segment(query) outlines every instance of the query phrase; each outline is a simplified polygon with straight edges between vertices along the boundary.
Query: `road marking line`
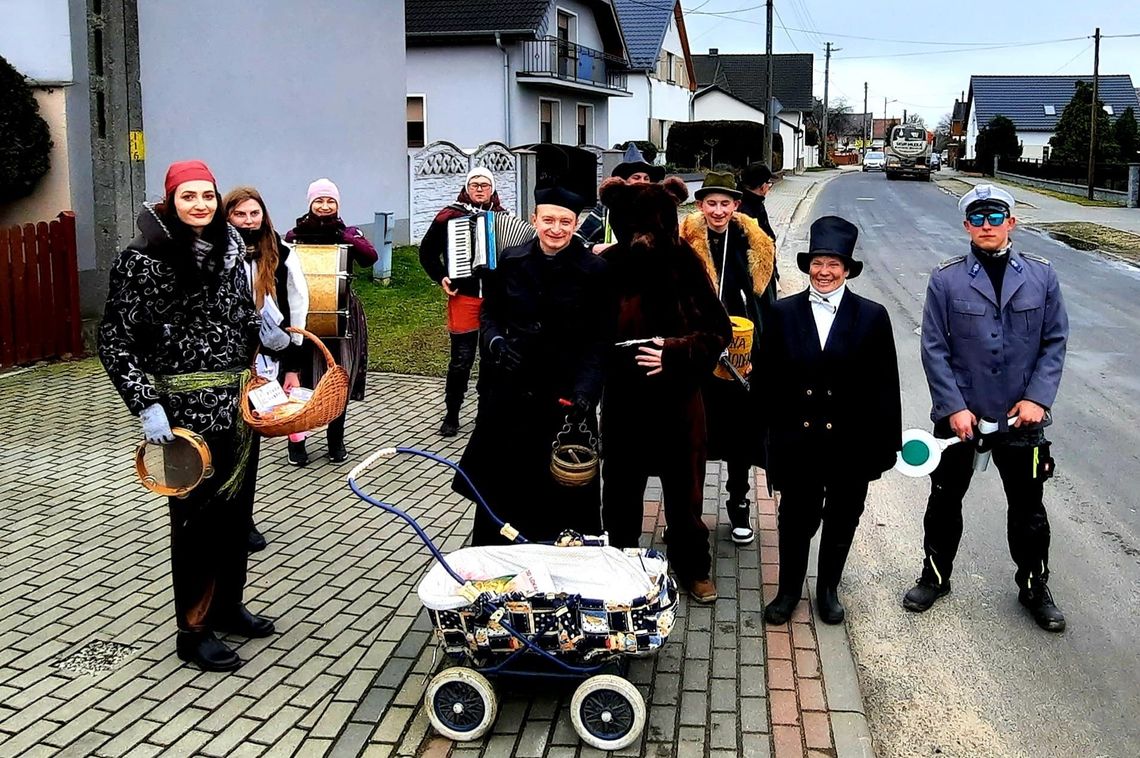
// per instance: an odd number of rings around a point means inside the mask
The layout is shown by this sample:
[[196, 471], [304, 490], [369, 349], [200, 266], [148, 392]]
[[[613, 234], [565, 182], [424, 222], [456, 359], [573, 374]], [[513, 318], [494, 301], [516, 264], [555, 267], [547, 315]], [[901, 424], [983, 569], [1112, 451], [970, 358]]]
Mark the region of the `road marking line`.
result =
[[873, 201], [877, 198], [871, 197], [858, 197], [857, 196], [856, 201]]

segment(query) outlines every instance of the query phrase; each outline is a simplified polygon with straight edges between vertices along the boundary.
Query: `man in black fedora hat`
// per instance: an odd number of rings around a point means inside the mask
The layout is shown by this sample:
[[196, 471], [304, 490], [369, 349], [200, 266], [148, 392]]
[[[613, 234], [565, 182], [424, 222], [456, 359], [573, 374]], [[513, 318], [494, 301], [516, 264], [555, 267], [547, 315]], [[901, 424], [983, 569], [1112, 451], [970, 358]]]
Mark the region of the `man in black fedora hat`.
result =
[[852, 292], [846, 282], [859, 276], [864, 264], [853, 257], [859, 230], [838, 216], [824, 216], [811, 225], [809, 251], [798, 255], [797, 264], [810, 277], [809, 289], [777, 302], [760, 340], [759, 365], [752, 387], [753, 402], [768, 439], [768, 481], [781, 495], [778, 518], [780, 571], [778, 594], [764, 611], [769, 624], [786, 624], [799, 601], [806, 573], [810, 541], [822, 522], [816, 597], [820, 618], [834, 625], [844, 620], [844, 610], [838, 599], [837, 588], [871, 482], [894, 465], [901, 442], [901, 406], [898, 367], [890, 320], [885, 307]]
[[[597, 254], [601, 253], [617, 241], [613, 233], [609, 218], [609, 211], [601, 201], [583, 219], [576, 234], [587, 249]], [[623, 161], [612, 170], [611, 177], [617, 177], [629, 184], [646, 184], [662, 182], [665, 175], [665, 167], [653, 165], [646, 161], [637, 145], [630, 142], [623, 156]]]

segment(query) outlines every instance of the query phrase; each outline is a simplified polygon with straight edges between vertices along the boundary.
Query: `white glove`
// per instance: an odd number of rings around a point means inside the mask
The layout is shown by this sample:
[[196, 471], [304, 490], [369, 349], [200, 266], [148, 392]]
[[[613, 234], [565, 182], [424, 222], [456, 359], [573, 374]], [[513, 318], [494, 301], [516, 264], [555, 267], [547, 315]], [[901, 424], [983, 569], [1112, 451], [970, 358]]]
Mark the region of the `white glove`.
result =
[[277, 325], [263, 316], [262, 319], [262, 324], [259, 332], [260, 340], [263, 346], [270, 350], [276, 351], [280, 351], [288, 347], [291, 341], [288, 333], [283, 330]]
[[145, 408], [139, 415], [146, 441], [150, 443], [166, 445], [173, 442], [175, 438], [171, 430], [168, 418], [164, 409], [160, 404], [155, 403]]

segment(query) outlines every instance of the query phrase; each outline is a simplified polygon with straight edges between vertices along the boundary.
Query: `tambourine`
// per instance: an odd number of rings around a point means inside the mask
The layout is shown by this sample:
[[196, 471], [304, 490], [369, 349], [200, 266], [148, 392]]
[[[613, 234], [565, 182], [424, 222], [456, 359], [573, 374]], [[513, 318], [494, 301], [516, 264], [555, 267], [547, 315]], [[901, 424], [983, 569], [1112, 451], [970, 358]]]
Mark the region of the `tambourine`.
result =
[[597, 476], [599, 463], [598, 445], [597, 440], [584, 421], [579, 424], [577, 431], [587, 439], [587, 445], [566, 442], [562, 439], [573, 431], [573, 426], [568, 415], [563, 426], [552, 444], [550, 469], [553, 479], [563, 486], [572, 487], [583, 486], [591, 482]]
[[135, 457], [135, 469], [141, 483], [149, 490], [159, 495], [180, 498], [185, 497], [205, 480], [214, 475], [211, 453], [207, 444], [201, 436], [184, 428], [173, 428], [172, 432], [175, 438], [174, 442], [164, 445], [143, 441], [137, 447]]

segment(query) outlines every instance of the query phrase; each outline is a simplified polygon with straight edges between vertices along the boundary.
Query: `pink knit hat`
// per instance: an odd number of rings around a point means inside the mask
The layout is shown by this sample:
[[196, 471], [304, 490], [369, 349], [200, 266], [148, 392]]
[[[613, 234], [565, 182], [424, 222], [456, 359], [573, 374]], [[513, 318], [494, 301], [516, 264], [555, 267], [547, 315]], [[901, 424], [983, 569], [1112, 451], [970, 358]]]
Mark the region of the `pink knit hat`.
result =
[[320, 178], [309, 185], [307, 193], [307, 200], [310, 207], [316, 198], [323, 197], [330, 197], [340, 203], [340, 195], [337, 186], [330, 180], [326, 178]]

